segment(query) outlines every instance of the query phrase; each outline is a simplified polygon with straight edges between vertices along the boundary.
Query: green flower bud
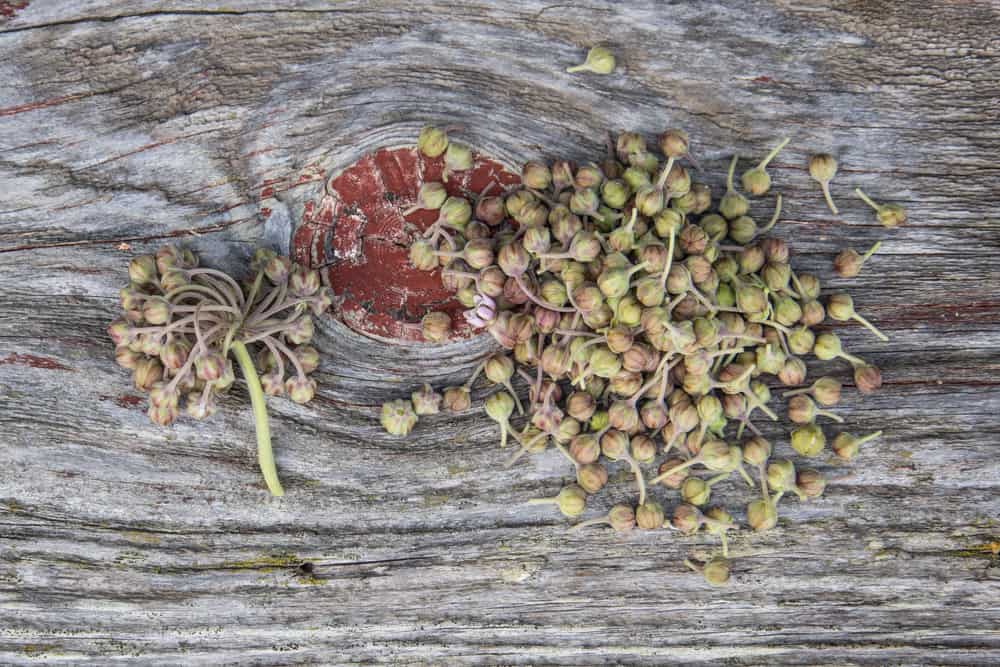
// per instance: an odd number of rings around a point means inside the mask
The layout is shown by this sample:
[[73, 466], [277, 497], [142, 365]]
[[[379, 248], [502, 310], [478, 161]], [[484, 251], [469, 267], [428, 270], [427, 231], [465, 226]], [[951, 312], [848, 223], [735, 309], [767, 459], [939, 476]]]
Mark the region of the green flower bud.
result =
[[471, 149], [466, 145], [453, 142], [450, 142], [447, 147], [444, 158], [444, 168], [442, 176], [443, 180], [447, 182], [452, 172], [470, 170], [473, 166], [473, 157]]
[[879, 223], [885, 227], [892, 228], [905, 224], [907, 220], [906, 210], [901, 206], [896, 204], [891, 204], [879, 205], [869, 198], [869, 197], [857, 187], [854, 192], [864, 201], [876, 211], [876, 216]]
[[635, 206], [642, 215], [649, 217], [653, 217], [662, 211], [665, 203], [664, 192], [650, 185], [642, 185], [637, 190], [635, 196]]
[[601, 490], [607, 482], [608, 478], [608, 474], [606, 468], [602, 465], [598, 463], [591, 463], [577, 466], [577, 484], [588, 493], [596, 493]]
[[422, 239], [416, 241], [410, 246], [409, 255], [410, 262], [416, 269], [424, 271], [432, 271], [438, 267], [438, 259], [434, 247], [428, 242]]
[[802, 318], [802, 309], [798, 303], [791, 296], [780, 296], [775, 299], [774, 312], [774, 319], [779, 323], [787, 327], [795, 325]]
[[299, 404], [304, 404], [310, 401], [314, 397], [317, 386], [315, 380], [307, 377], [301, 377], [295, 376], [286, 380], [285, 385], [285, 389], [289, 397], [295, 402]]
[[772, 448], [769, 442], [760, 436], [756, 436], [745, 443], [742, 450], [744, 463], [754, 466], [761, 466], [766, 463], [772, 452]]
[[166, 426], [173, 422], [179, 415], [179, 411], [177, 407], [163, 406], [156, 406], [151, 403], [146, 413], [151, 421], [156, 424], [162, 426]]
[[632, 507], [622, 504], [616, 504], [610, 510], [608, 516], [608, 521], [614, 530], [618, 532], [628, 532], [632, 530], [636, 527], [636, 520], [635, 511]]
[[158, 280], [156, 258], [152, 255], [142, 255], [131, 259], [128, 269], [130, 281], [138, 285], [156, 284]]
[[[416, 415], [421, 416], [437, 414], [440, 412], [440, 408], [442, 401], [442, 396], [433, 389], [429, 384], [425, 383], [422, 387], [411, 394], [411, 401]], [[513, 402], [511, 402], [511, 409], [513, 409]]]
[[777, 523], [777, 513], [774, 505], [770, 500], [758, 499], [749, 503], [747, 507], [747, 521], [749, 526], [756, 531], [763, 532], [771, 529], [775, 527]]
[[163, 367], [158, 359], [146, 358], [138, 361], [133, 371], [133, 382], [136, 389], [143, 391], [148, 391], [154, 384], [162, 379], [163, 375]]
[[820, 427], [814, 423], [795, 428], [791, 433], [791, 444], [793, 449], [801, 455], [807, 457], [817, 457], [823, 450], [827, 441]]
[[610, 180], [603, 183], [601, 187], [601, 196], [603, 201], [610, 207], [620, 209], [623, 207], [629, 196], [630, 192], [629, 188], [624, 181], [618, 180]]
[[291, 271], [289, 278], [289, 288], [295, 296], [304, 297], [311, 296], [317, 292], [321, 286], [321, 280], [318, 272], [296, 264]]
[[162, 325], [167, 323], [171, 317], [171, 304], [165, 298], [158, 296], [151, 296], [144, 301], [142, 307], [143, 317], [149, 324], [156, 325]]
[[471, 206], [468, 201], [463, 197], [448, 197], [440, 209], [439, 220], [444, 224], [460, 232], [463, 231], [471, 218]]
[[273, 396], [279, 396], [285, 393], [284, 377], [275, 370], [270, 372], [265, 373], [260, 376], [260, 380], [263, 391], [268, 395]]
[[680, 489], [682, 499], [686, 502], [696, 506], [704, 506], [709, 501], [711, 494], [711, 487], [706, 481], [699, 478], [689, 477], [683, 483]]
[[410, 401], [398, 399], [383, 404], [381, 409], [380, 422], [384, 430], [388, 433], [395, 436], [407, 436], [419, 420]]
[[188, 396], [186, 403], [185, 411], [187, 415], [196, 420], [203, 420], [215, 414], [218, 410], [218, 406], [209, 387], [198, 393], [191, 392]]
[[775, 156], [789, 143], [790, 139], [785, 138], [755, 167], [745, 172], [742, 176], [743, 189], [755, 196], [763, 196], [770, 188], [771, 179], [766, 171], [766, 167]]
[[738, 161], [738, 156], [734, 155], [731, 161], [727, 177], [727, 191], [720, 200], [718, 207], [719, 212], [728, 220], [733, 220], [747, 214], [749, 208], [749, 202], [744, 196], [735, 191], [733, 184], [733, 178], [736, 165]]
[[642, 434], [637, 434], [631, 438], [630, 445], [632, 458], [642, 464], [647, 464], [652, 463], [656, 455], [656, 444], [650, 437]]
[[849, 433], [845, 432], [840, 433], [835, 437], [831, 446], [835, 454], [842, 459], [848, 461], [852, 461], [858, 455], [861, 445], [882, 435], [882, 431], [878, 431], [860, 438], [856, 437]]
[[636, 524], [640, 529], [651, 530], [662, 528], [665, 518], [664, 512], [662, 507], [658, 502], [648, 500], [643, 504], [638, 506], [635, 512]]
[[312, 338], [314, 334], [314, 324], [312, 319], [309, 315], [304, 315], [299, 317], [286, 327], [284, 333], [287, 340], [297, 345], [301, 345], [309, 342]]
[[586, 215], [591, 216], [595, 214], [600, 206], [600, 197], [594, 189], [586, 188], [577, 188], [571, 197], [568, 205], [571, 212], [577, 215]]
[[166, 369], [177, 370], [183, 367], [191, 350], [191, 345], [188, 341], [181, 339], [172, 339], [163, 346], [160, 352], [160, 358], [161, 362]]
[[793, 354], [802, 355], [810, 353], [813, 349], [815, 342], [815, 336], [811, 330], [804, 325], [795, 329], [788, 336], [787, 340], [789, 347]]
[[588, 52], [585, 62], [579, 65], [573, 66], [566, 69], [567, 73], [586, 72], [605, 75], [614, 71], [616, 63], [615, 58], [612, 52], [606, 48], [597, 46], [591, 48]]
[[198, 378], [208, 382], [217, 380], [222, 376], [225, 371], [226, 360], [219, 352], [209, 352], [203, 354], [195, 359], [195, 367]]
[[838, 165], [836, 160], [832, 155], [826, 154], [818, 154], [810, 156], [808, 163], [809, 172], [812, 179], [820, 183], [824, 197], [830, 210], [834, 215], [838, 215], [838, 210], [831, 197], [829, 188], [829, 184], [837, 173]]
[[453, 413], [461, 412], [469, 409], [471, 405], [470, 394], [468, 388], [460, 386], [446, 388], [444, 392], [442, 404], [444, 409]]
[[431, 158], [435, 158], [443, 154], [448, 147], [449, 143], [447, 135], [444, 130], [429, 125], [422, 128], [418, 136], [417, 143], [418, 150], [426, 156]]
[[563, 488], [555, 499], [561, 513], [565, 516], [570, 518], [574, 518], [581, 515], [585, 509], [587, 494], [585, 490], [579, 486], [575, 485], [570, 485]]
[[574, 185], [577, 189], [592, 190], [600, 187], [605, 178], [605, 174], [599, 166], [593, 163], [589, 163], [580, 167], [575, 174]]
[[621, 369], [621, 358], [604, 345], [597, 345], [590, 356], [590, 369], [593, 374], [603, 378], [609, 379], [615, 376]]

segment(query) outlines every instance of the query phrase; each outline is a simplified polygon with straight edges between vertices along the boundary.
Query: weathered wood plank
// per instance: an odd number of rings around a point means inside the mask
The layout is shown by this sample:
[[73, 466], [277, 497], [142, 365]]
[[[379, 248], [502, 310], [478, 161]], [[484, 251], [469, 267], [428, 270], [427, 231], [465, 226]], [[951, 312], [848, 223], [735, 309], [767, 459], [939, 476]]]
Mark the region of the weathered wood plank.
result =
[[[457, 2], [136, 3], [34, 1], [0, 24], [0, 587], [0, 661], [4, 664], [431, 664], [994, 664], [1000, 661], [1000, 462], [1000, 217], [1000, 132], [994, 107], [1000, 96], [1000, 10], [991, 2], [828, 3], [770, 2], [619, 3]], [[567, 534], [562, 519], [524, 500], [554, 492], [570, 474], [554, 452], [504, 471], [492, 424], [478, 411], [423, 420], [406, 442], [385, 436], [374, 419], [378, 403], [427, 380], [440, 385], [464, 377], [491, 345], [485, 339], [449, 346], [390, 346], [369, 341], [330, 321], [322, 326], [319, 398], [305, 407], [276, 399], [271, 406], [278, 465], [290, 493], [280, 501], [267, 496], [256, 470], [248, 402], [239, 383], [214, 420], [160, 429], [151, 425], [103, 335], [130, 256], [180, 236], [213, 264], [232, 267], [260, 241], [286, 248], [292, 229], [327, 177], [375, 146], [407, 144], [423, 122], [463, 123], [466, 140], [512, 165], [533, 157], [593, 156], [610, 126], [653, 133], [672, 124], [687, 128], [714, 188], [733, 149], [752, 157], [785, 133], [795, 139], [771, 170], [787, 204], [778, 233], [792, 243], [795, 265], [828, 278], [835, 250], [886, 241], [856, 281], [830, 279], [894, 338], [883, 346], [856, 327], [840, 327], [846, 347], [884, 368], [885, 390], [868, 398], [846, 392], [843, 411], [854, 433], [883, 427], [888, 434], [850, 467], [824, 460], [817, 466], [834, 478], [824, 499], [788, 505], [774, 533], [734, 536], [734, 583], [712, 591], [678, 566], [685, 554], [706, 555], [717, 546], [708, 536]], [[844, 215], [831, 218], [804, 170], [805, 155], [820, 149], [837, 153], [843, 168], [833, 188]], [[908, 206], [912, 223], [887, 233], [849, 192], [854, 185]], [[623, 65], [613, 77], [569, 76], [562, 71], [595, 42], [610, 43]], [[596, 514], [631, 491], [624, 471], [614, 468], [612, 487], [589, 511]], [[733, 507], [747, 501], [746, 489], [728, 483], [719, 489]], [[781, 425], [765, 424], [781, 453], [790, 451]], [[843, 365], [817, 363], [811, 369], [851, 380]], [[772, 204], [763, 200], [753, 214], [766, 219]]]

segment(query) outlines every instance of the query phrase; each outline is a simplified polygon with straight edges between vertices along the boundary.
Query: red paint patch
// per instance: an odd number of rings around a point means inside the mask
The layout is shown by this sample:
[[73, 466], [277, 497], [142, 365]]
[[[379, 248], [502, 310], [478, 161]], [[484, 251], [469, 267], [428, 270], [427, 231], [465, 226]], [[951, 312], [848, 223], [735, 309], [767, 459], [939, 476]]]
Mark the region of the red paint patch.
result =
[[0, 0], [0, 17], [7, 19], [13, 18], [17, 12], [27, 7], [30, 3], [26, 0]]
[[[407, 325], [419, 322], [423, 315], [432, 310], [449, 312], [454, 323], [453, 339], [469, 337], [474, 333], [461, 316], [464, 307], [441, 284], [440, 271], [425, 272], [414, 269], [409, 262], [409, 244], [416, 235], [426, 229], [438, 217], [435, 211], [418, 211], [404, 219], [401, 212], [414, 204], [420, 185], [426, 181], [440, 181], [444, 159], [429, 159], [419, 155], [415, 148], [379, 150], [362, 158], [339, 174], [327, 179], [326, 193], [316, 206], [312, 201], [306, 204], [302, 222], [293, 239], [293, 254], [296, 260], [312, 266], [323, 266], [329, 283], [343, 300], [339, 315], [347, 325], [359, 332], [383, 339], [421, 340], [419, 329]], [[519, 177], [504, 170], [499, 163], [477, 154], [472, 170], [452, 175], [445, 187], [452, 196], [479, 194], [491, 181], [505, 186], [519, 183]], [[494, 186], [490, 194], [500, 194], [500, 188]]]
[[72, 371], [73, 369], [67, 366], [61, 364], [52, 359], [26, 354], [20, 354], [14, 353], [0, 360], [0, 365], [7, 365], [12, 364], [25, 365], [34, 368], [53, 370], [61, 370]]
[[770, 77], [762, 75], [753, 79], [751, 83], [773, 83], [775, 80]]

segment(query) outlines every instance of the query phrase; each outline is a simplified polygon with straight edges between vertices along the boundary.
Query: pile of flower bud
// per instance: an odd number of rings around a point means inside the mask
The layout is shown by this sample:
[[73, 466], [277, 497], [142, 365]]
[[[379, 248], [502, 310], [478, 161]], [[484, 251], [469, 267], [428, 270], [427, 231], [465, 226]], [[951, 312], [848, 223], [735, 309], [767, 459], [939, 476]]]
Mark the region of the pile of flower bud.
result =
[[[278, 396], [284, 394], [299, 404], [311, 401], [317, 384], [309, 375], [318, 367], [319, 353], [309, 344], [314, 332], [313, 316], [322, 315], [333, 302], [332, 289], [321, 286], [319, 274], [267, 249], [256, 250], [249, 265], [255, 276], [244, 284], [222, 271], [198, 266], [197, 256], [190, 250], [167, 245], [152, 255], [136, 256], [128, 266], [130, 284], [119, 291], [123, 317], [112, 322], [107, 331], [114, 342], [116, 363], [131, 371], [135, 388], [149, 394], [148, 417], [156, 424], [167, 426], [179, 417], [182, 400], [186, 414], [196, 420], [206, 419], [217, 411], [217, 395], [230, 389], [236, 378], [229, 354], [234, 355], [246, 380], [254, 406], [260, 465], [272, 494], [283, 495], [275, 470], [263, 394]], [[257, 347], [258, 374], [247, 346]]]
[[[448, 196], [441, 183], [423, 183], [414, 208], [438, 210], [438, 219], [411, 242], [410, 261], [419, 269], [437, 272], [465, 307], [468, 322], [489, 332], [503, 350], [487, 358], [465, 384], [438, 392], [428, 385], [382, 407], [381, 424], [391, 434], [407, 435], [422, 415], [470, 408], [470, 387], [480, 374], [501, 389], [485, 399], [485, 413], [499, 425], [501, 448], [514, 441], [508, 465], [554, 447], [572, 468], [576, 480], [553, 497], [530, 501], [554, 504], [568, 518], [582, 517], [589, 498], [606, 486], [611, 462], [626, 464], [635, 478], [636, 503], [614, 505], [606, 515], [579, 522], [574, 528], [606, 523], [617, 531], [672, 529], [689, 535], [703, 529], [721, 538], [724, 556], [692, 567], [714, 585], [728, 581], [726, 533], [738, 527], [733, 516], [718, 504], [715, 486], [735, 475], [760, 495], [744, 509], [750, 529], [762, 532], [776, 526], [779, 501], [789, 494], [803, 500], [822, 495], [826, 482], [819, 472], [773, 455], [773, 446], [762, 437], [754, 420], [779, 418], [769, 405], [776, 385], [788, 387], [791, 448], [804, 459], [814, 459], [826, 451], [831, 423], [844, 421], [830, 410], [841, 400], [841, 382], [826, 376], [807, 384], [806, 356], [851, 363], [856, 387], [865, 394], [881, 386], [880, 369], [845, 351], [837, 335], [812, 331], [825, 320], [855, 320], [884, 341], [882, 333], [855, 311], [851, 296], [841, 293], [822, 298], [819, 277], [792, 270], [787, 242], [767, 234], [780, 219], [781, 195], [774, 196], [771, 220], [763, 225], [749, 215], [749, 198], [767, 196], [772, 186], [766, 166], [788, 142], [787, 138], [741, 176], [742, 194], [734, 183], [739, 156], [731, 158], [725, 192], [715, 199], [708, 186], [692, 181], [688, 137], [682, 130], [668, 130], [658, 137], [656, 154], [638, 133], [624, 133], [608, 141], [608, 154], [598, 162], [578, 165], [565, 161], [525, 163], [520, 185], [505, 192]], [[471, 168], [471, 151], [435, 127], [421, 131], [417, 148], [428, 157], [444, 156], [446, 174]], [[811, 157], [809, 168], [832, 209], [828, 186], [838, 166], [831, 156]], [[831, 448], [842, 460], [854, 459], [861, 445], [879, 434], [860, 438], [842, 431], [832, 438]], [[878, 245], [864, 255], [848, 249], [838, 255], [834, 266], [841, 276], [856, 276]], [[441, 341], [451, 328], [447, 316], [432, 312], [422, 323], [427, 340]], [[887, 227], [906, 221], [900, 206], [881, 207], [867, 199]], [[656, 498], [668, 488], [675, 504], [669, 513]], [[523, 404], [513, 382], [526, 384], [528, 398]]]

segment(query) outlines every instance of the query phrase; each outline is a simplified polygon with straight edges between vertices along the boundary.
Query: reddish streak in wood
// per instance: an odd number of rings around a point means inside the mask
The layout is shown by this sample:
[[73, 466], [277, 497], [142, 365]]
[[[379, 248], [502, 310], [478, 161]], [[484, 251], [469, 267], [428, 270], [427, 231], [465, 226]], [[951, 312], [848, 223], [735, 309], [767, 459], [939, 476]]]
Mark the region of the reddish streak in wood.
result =
[[0, 365], [9, 365], [11, 364], [24, 365], [34, 368], [53, 370], [62, 370], [71, 371], [73, 369], [58, 362], [52, 359], [34, 355], [13, 353], [0, 360]]
[[[327, 193], [317, 203], [309, 202], [293, 241], [295, 260], [314, 266], [324, 266], [326, 280], [343, 300], [339, 314], [346, 324], [357, 331], [385, 339], [421, 341], [418, 324], [424, 314], [434, 310], [449, 312], [454, 322], [453, 339], [467, 338], [474, 333], [462, 317], [463, 306], [441, 284], [440, 270], [425, 273], [410, 266], [408, 248], [412, 240], [437, 218], [437, 211], [417, 211], [404, 219], [401, 212], [414, 204], [422, 182], [442, 180], [443, 160], [423, 157], [413, 148], [379, 150], [363, 157], [327, 182]], [[472, 169], [451, 175], [446, 187], [450, 195], [479, 194], [491, 181], [505, 186], [519, 183], [519, 177], [504, 170], [501, 164], [477, 154]], [[494, 187], [490, 194], [500, 194], [502, 188]]]
[[88, 92], [86, 93], [78, 93], [17, 106], [4, 108], [0, 108], [0, 117], [7, 116], [11, 116], [16, 114], [59, 105], [62, 104], [91, 96], [93, 93]]

